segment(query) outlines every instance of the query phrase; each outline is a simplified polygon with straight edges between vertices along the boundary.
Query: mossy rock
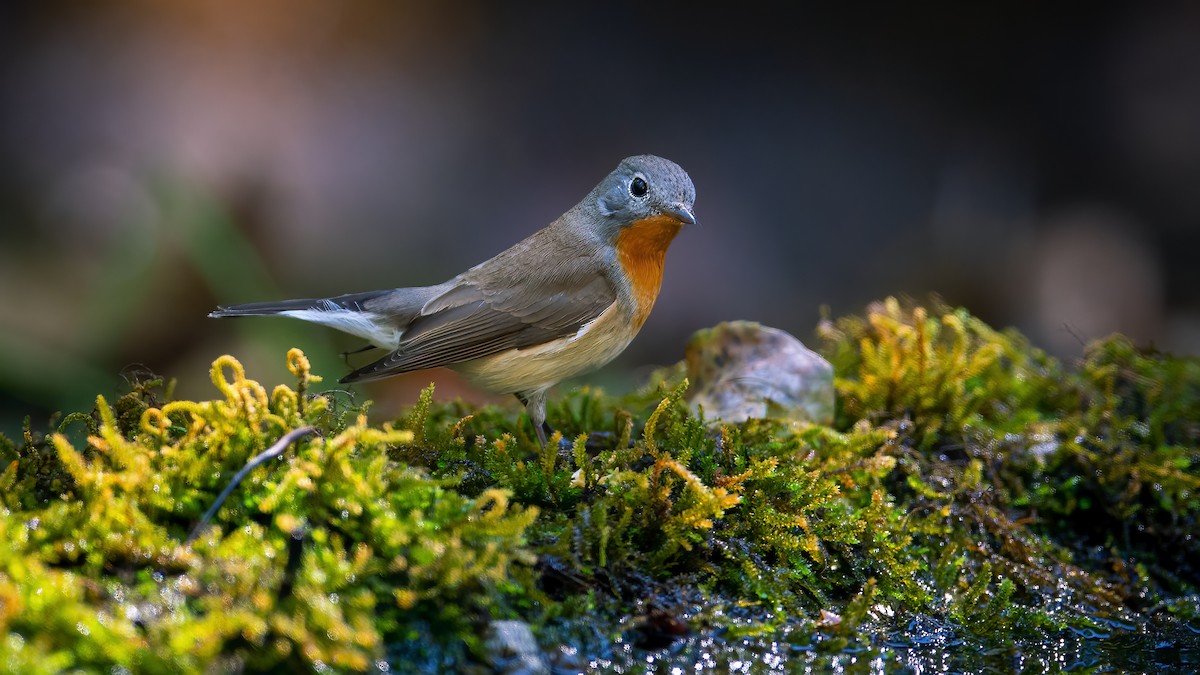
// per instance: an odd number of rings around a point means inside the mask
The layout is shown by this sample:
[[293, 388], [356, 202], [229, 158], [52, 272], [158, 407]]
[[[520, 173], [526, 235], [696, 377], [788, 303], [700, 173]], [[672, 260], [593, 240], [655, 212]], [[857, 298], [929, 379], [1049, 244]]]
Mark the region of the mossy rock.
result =
[[[1139, 350], [1118, 335], [1091, 345], [1081, 363], [1065, 367], [1010, 331], [995, 331], [961, 309], [914, 307], [888, 299], [859, 316], [821, 324], [822, 351], [834, 366], [839, 408], [834, 426], [762, 421], [713, 428], [688, 413], [680, 367], [661, 373], [644, 389], [619, 399], [585, 387], [553, 401], [548, 418], [569, 440], [542, 448], [512, 411], [433, 402], [432, 387], [401, 419], [370, 425], [364, 407], [312, 391], [318, 383], [297, 349], [287, 355], [297, 385], [265, 389], [228, 356], [215, 361], [211, 377], [222, 397], [212, 401], [172, 401], [159, 382], [142, 382], [111, 405], [101, 396], [91, 414], [70, 414], [55, 432], [0, 440], [0, 538], [0, 665], [19, 672], [127, 669], [138, 672], [221, 670], [457, 670], [490, 667], [487, 636], [494, 621], [519, 620], [531, 626], [549, 664], [564, 669], [623, 667], [714, 659], [896, 659], [905, 635], [939, 635], [952, 643], [1026, 650], [1050, 637], [1195, 624], [1200, 576], [1200, 362]], [[237, 473], [288, 433], [306, 427], [314, 431], [248, 471], [207, 522], [203, 517]]]

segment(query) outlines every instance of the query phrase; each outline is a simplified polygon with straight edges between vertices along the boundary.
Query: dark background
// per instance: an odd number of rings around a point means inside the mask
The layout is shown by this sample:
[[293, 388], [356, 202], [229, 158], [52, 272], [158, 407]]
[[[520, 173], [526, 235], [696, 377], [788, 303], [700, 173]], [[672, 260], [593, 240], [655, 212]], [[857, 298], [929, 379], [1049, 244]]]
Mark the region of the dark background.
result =
[[[810, 340], [822, 304], [841, 316], [889, 294], [939, 295], [999, 326], [1015, 325], [1053, 354], [1074, 359], [1086, 341], [1119, 329], [1145, 345], [1196, 355], [1200, 344], [1200, 3], [996, 3], [992, 6], [818, 3], [725, 3], [718, 5], [436, 3], [308, 1], [125, 0], [109, 2], [6, 2], [0, 16], [0, 429], [11, 436], [28, 413], [41, 429], [50, 410], [88, 408], [95, 393], [119, 391], [119, 377], [143, 368], [181, 380], [180, 395], [212, 397], [205, 370], [216, 355], [233, 353], [264, 383], [289, 382], [282, 360], [287, 346], [302, 346], [330, 383], [346, 370], [336, 353], [357, 344], [326, 329], [277, 318], [217, 322], [204, 316], [216, 304], [437, 283], [493, 255], [561, 214], [626, 155], [649, 152], [676, 160], [693, 175], [701, 226], [684, 232], [671, 249], [662, 295], [650, 321], [625, 355], [590, 380], [626, 389], [651, 365], [675, 362], [691, 332], [722, 320], [753, 318]], [[387, 415], [432, 377], [424, 373], [369, 389]], [[449, 376], [438, 375], [439, 399], [465, 392]]]

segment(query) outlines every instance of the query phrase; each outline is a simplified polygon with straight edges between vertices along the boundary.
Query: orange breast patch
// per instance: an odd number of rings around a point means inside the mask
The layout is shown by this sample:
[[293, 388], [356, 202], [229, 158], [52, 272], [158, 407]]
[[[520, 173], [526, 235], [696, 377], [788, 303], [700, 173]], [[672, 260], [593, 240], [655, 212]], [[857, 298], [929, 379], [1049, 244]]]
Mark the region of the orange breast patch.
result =
[[634, 222], [618, 234], [616, 246], [619, 261], [630, 283], [637, 306], [633, 318], [635, 330], [640, 328], [647, 318], [660, 290], [667, 248], [682, 227], [682, 222], [667, 216], [655, 216]]

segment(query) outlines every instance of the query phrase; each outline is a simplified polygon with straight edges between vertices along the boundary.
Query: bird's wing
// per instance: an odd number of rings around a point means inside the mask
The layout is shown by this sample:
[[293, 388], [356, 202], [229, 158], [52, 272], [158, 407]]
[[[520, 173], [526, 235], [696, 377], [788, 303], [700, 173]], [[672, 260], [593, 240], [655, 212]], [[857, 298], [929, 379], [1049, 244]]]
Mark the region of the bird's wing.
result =
[[403, 372], [448, 365], [484, 357], [511, 349], [532, 346], [575, 334], [585, 325], [595, 319], [616, 301], [616, 291], [604, 274], [581, 271], [557, 276], [545, 275], [510, 285], [487, 287], [465, 280], [429, 301], [422, 313], [407, 326], [397, 349], [389, 355], [342, 378], [343, 383], [376, 379]]

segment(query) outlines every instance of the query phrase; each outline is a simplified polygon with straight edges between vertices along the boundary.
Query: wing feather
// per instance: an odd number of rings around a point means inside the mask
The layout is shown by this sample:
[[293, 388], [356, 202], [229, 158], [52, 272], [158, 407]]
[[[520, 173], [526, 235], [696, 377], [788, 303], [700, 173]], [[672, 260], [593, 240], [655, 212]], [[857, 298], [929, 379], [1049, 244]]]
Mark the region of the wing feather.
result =
[[484, 357], [511, 349], [525, 348], [576, 334], [581, 328], [596, 318], [616, 301], [616, 291], [610, 281], [599, 272], [567, 275], [560, 279], [541, 278], [538, 283], [524, 283], [508, 288], [486, 288], [466, 280], [429, 301], [422, 313], [406, 327], [398, 348], [387, 356], [342, 378], [343, 383], [376, 379], [399, 373], [453, 364]]

